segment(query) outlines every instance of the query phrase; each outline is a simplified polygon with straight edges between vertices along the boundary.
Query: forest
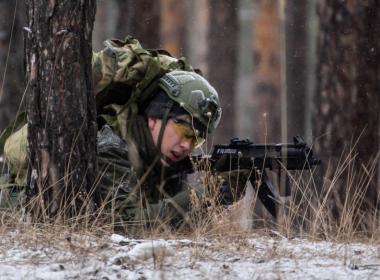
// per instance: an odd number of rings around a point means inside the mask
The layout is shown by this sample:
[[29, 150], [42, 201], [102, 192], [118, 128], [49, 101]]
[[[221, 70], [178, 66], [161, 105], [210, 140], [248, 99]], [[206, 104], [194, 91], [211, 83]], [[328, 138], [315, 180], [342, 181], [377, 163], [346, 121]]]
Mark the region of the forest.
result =
[[[380, 235], [380, 0], [313, 0], [297, 1], [275, 0], [105, 0], [58, 1], [50, 0], [0, 0], [0, 211], [1, 237], [9, 241], [16, 235], [28, 262], [33, 256], [29, 249], [40, 252], [47, 248], [31, 266], [27, 265], [6, 279], [23, 279], [38, 267], [42, 273], [48, 258], [44, 254], [57, 256], [58, 268], [52, 268], [46, 279], [58, 271], [65, 271], [58, 279], [116, 279], [122, 277], [134, 279], [165, 279], [164, 270], [169, 280], [182, 276], [191, 279], [252, 279], [307, 278], [346, 279], [350, 277], [377, 277], [380, 265], [371, 266], [358, 264], [357, 259], [363, 257], [368, 263], [379, 262], [378, 242]], [[95, 190], [102, 181], [99, 171], [99, 107], [93, 69], [95, 55], [106, 47], [108, 39], [124, 40], [129, 35], [138, 40], [144, 49], [157, 53], [164, 50], [192, 66], [217, 90], [222, 110], [220, 125], [207, 139], [201, 151], [207, 154], [215, 144], [228, 144], [232, 138], [248, 139], [255, 144], [292, 143], [295, 136], [302, 137], [321, 163], [297, 172], [287, 171], [278, 177], [268, 172], [279, 193], [284, 185], [291, 186], [288, 194], [275, 199], [278, 215], [274, 218], [263, 207], [260, 191], [267, 176], [264, 171], [252, 186], [245, 182], [242, 198], [227, 207], [214, 204], [214, 199], [202, 201], [192, 198], [193, 211], [186, 221], [191, 228], [176, 234], [164, 221], [157, 228], [117, 235], [114, 203], [110, 212], [97, 199]], [[4, 134], [14, 147], [23, 144], [25, 155], [16, 164], [21, 168], [11, 176], [12, 166], [6, 163]], [[219, 187], [219, 179], [206, 167], [193, 182], [204, 184], [205, 189]], [[18, 254], [18, 247], [4, 247], [1, 260], [13, 255], [15, 263], [23, 263], [24, 257]], [[76, 264], [63, 263], [62, 250], [68, 255], [86, 259], [81, 264], [90, 268], [86, 272]], [[28, 131], [21, 142], [15, 141], [10, 137], [23, 129], [20, 123]], [[22, 202], [14, 208], [10, 207], [18, 191], [24, 195]], [[147, 171], [135, 184], [144, 191], [144, 180], [150, 181]], [[177, 271], [165, 261], [187, 263]], [[309, 249], [316, 264], [306, 269]], [[5, 262], [0, 261], [0, 275], [8, 269]], [[331, 262], [321, 275], [320, 266], [327, 260]], [[295, 259], [296, 264], [289, 264], [288, 255]], [[228, 178], [231, 184], [232, 173], [237, 170], [229, 170]], [[353, 248], [351, 242], [364, 242]], [[236, 184], [242, 178], [238, 170]], [[248, 259], [254, 267], [245, 266]], [[343, 250], [340, 244], [350, 244]]]
[[[351, 157], [356, 175], [363, 172], [368, 175], [367, 198], [377, 203], [379, 181], [377, 160], [379, 151], [380, 49], [378, 37], [380, 24], [377, 1], [305, 1], [295, 4], [289, 1], [262, 0], [258, 1], [214, 1], [210, 0], [184, 1], [163, 0], [159, 1], [112, 0], [98, 2], [92, 39], [93, 49], [97, 51], [103, 48], [102, 42], [108, 38], [123, 38], [129, 34], [139, 39], [144, 47], [165, 49], [175, 56], [185, 56], [191, 65], [201, 70], [219, 92], [223, 109], [221, 124], [214, 137], [213, 144], [225, 143], [234, 137], [249, 138], [255, 143], [290, 142], [295, 135], [301, 135], [310, 143], [324, 164], [323, 180], [331, 180], [344, 157]], [[0, 70], [1, 76], [0, 129], [3, 130], [20, 109], [21, 101], [26, 92], [24, 44], [28, 33], [25, 4], [21, 1], [1, 1], [1, 22]]]

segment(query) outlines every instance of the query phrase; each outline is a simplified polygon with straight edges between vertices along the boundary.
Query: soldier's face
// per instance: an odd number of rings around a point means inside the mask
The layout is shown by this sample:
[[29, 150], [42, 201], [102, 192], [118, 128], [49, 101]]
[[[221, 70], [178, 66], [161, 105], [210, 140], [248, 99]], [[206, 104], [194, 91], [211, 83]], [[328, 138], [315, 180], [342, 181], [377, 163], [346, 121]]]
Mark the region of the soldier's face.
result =
[[[178, 122], [178, 119], [169, 119], [165, 127], [162, 139], [161, 148], [161, 154], [170, 160], [167, 161], [164, 159], [161, 160], [164, 165], [169, 165], [168, 161], [169, 162], [174, 162], [179, 161], [186, 157], [191, 152], [195, 145], [195, 132], [190, 128], [186, 129], [183, 124]], [[162, 123], [161, 119], [153, 118], [148, 118], [148, 125], [151, 132], [154, 144], [157, 146]], [[184, 120], [179, 118], [180, 121]]]

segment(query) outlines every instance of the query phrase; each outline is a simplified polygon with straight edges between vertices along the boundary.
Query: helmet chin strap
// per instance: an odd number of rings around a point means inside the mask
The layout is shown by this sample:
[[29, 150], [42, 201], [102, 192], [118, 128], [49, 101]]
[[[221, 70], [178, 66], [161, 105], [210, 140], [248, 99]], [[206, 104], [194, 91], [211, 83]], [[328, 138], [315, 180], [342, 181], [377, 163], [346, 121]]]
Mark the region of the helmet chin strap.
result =
[[164, 131], [167, 123], [169, 114], [174, 104], [174, 102], [173, 100], [169, 100], [164, 107], [164, 112], [161, 123], [161, 126], [157, 143], [157, 148], [160, 152], [161, 156], [164, 160], [170, 164], [171, 163], [170, 159], [168, 159], [162, 154], [161, 149], [162, 142], [163, 138]]

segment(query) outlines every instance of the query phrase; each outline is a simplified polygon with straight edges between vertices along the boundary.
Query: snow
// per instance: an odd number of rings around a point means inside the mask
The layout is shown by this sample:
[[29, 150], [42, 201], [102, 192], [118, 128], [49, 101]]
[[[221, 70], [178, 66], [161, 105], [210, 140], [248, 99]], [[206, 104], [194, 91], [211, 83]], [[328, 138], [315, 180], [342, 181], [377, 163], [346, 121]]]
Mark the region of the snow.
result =
[[2, 235], [0, 251], [0, 279], [141, 279], [305, 279], [380, 279], [380, 256], [379, 245], [357, 243], [345, 244], [323, 241], [315, 242], [297, 238], [290, 239], [252, 234], [248, 236], [223, 239], [206, 239], [192, 240], [188, 239], [170, 240], [157, 239], [153, 240], [130, 239], [116, 234], [99, 238], [74, 233], [70, 237], [51, 239], [34, 236], [28, 243], [27, 238], [19, 238], [16, 232]]

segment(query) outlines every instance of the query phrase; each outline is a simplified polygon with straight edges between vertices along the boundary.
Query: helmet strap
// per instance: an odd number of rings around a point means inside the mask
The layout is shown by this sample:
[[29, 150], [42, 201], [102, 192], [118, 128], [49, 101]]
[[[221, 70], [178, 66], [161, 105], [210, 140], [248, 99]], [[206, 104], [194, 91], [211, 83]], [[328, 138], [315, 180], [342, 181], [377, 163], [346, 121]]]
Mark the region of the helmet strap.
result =
[[173, 100], [169, 100], [164, 107], [164, 112], [161, 123], [161, 126], [158, 139], [157, 146], [158, 149], [161, 153], [161, 148], [163, 137], [164, 132], [168, 119], [169, 114], [174, 104], [174, 102]]

